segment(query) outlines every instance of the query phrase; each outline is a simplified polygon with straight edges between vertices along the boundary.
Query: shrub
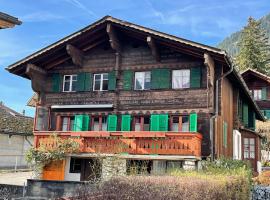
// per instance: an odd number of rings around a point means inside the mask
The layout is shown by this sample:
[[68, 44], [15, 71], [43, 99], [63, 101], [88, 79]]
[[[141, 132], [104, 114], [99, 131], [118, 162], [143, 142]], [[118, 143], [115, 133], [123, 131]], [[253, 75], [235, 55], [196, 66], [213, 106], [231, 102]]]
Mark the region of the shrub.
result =
[[259, 185], [270, 186], [270, 171], [264, 171], [260, 174], [258, 174], [260, 175], [254, 178], [253, 179], [254, 183]]

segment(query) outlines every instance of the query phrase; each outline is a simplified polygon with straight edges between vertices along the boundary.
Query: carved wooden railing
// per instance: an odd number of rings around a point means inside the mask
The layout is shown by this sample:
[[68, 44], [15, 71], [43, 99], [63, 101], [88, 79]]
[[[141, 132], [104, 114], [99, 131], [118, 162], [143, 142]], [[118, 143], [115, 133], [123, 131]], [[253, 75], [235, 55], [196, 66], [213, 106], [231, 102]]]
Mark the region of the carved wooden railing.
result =
[[129, 132], [109, 132], [103, 131], [97, 132], [93, 131], [75, 132], [47, 132], [43, 131], [41, 132], [35, 132], [35, 147], [42, 145], [49, 149], [55, 145], [54, 140], [50, 135], [54, 133], [58, 134], [60, 137], [65, 138], [72, 137], [77, 138], [80, 143], [80, 152], [85, 153], [105, 153], [112, 154], [122, 153], [147, 155], [151, 154], [166, 155], [173, 155], [192, 156], [201, 157], [201, 146], [202, 136], [200, 133], [180, 132], [146, 132], [148, 131], [137, 132], [133, 131]]

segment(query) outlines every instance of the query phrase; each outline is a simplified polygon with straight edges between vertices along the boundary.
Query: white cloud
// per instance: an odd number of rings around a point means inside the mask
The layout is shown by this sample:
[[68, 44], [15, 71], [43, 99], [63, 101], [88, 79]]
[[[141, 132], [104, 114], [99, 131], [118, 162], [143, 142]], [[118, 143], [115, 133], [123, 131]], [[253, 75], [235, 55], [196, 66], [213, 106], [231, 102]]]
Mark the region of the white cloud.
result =
[[38, 11], [40, 12], [36, 12], [25, 15], [20, 17], [21, 20], [25, 22], [34, 22], [45, 21], [58, 20], [62, 20], [66, 17], [56, 14], [55, 14], [48, 12], [42, 11]]

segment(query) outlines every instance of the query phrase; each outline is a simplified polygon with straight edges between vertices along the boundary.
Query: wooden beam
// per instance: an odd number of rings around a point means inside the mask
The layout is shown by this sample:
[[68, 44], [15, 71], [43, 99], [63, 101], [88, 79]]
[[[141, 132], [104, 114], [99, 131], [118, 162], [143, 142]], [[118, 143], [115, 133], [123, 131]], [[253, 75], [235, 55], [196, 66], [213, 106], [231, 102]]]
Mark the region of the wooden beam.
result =
[[204, 53], [204, 63], [205, 65], [208, 69], [208, 73], [207, 75], [209, 80], [210, 86], [213, 86], [214, 84], [214, 75], [215, 71], [214, 73], [215, 65], [214, 60], [211, 56], [210, 54], [206, 53]]
[[70, 44], [67, 44], [66, 49], [68, 54], [71, 56], [72, 60], [72, 61], [74, 64], [75, 65], [79, 67], [81, 67], [83, 65], [84, 55], [83, 51], [82, 51], [74, 46]]
[[99, 40], [96, 42], [90, 45], [83, 48], [83, 51], [87, 51], [94, 48], [95, 47], [101, 44], [106, 41], [106, 39], [103, 39]]
[[109, 37], [109, 41], [112, 48], [114, 50], [119, 53], [121, 52], [121, 46], [118, 38], [114, 27], [113, 28], [112, 24], [108, 23], [106, 29], [106, 31]]
[[155, 59], [155, 60], [159, 62], [160, 60], [160, 55], [158, 49], [156, 45], [156, 43], [152, 37], [151, 36], [147, 36], [147, 42], [149, 47], [150, 47], [152, 54]]
[[53, 62], [50, 64], [46, 65], [46, 69], [50, 69], [66, 61], [70, 59], [70, 57], [65, 57], [57, 61]]
[[31, 80], [31, 84], [32, 88], [38, 95], [38, 103], [42, 105], [44, 103], [45, 99], [45, 94], [48, 90], [46, 82], [46, 76], [47, 74], [46, 70], [43, 69], [33, 64], [27, 64], [26, 71], [25, 73], [29, 76]]

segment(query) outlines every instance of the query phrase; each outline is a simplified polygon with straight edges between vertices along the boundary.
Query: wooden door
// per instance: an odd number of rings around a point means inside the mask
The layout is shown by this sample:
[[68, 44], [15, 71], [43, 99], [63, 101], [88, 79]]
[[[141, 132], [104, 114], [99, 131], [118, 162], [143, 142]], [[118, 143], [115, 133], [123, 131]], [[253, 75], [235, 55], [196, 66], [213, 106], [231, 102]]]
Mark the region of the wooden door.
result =
[[98, 159], [92, 158], [94, 159], [84, 159], [82, 160], [81, 177], [81, 181], [95, 181], [101, 177], [102, 168], [101, 163]]
[[56, 161], [52, 162], [44, 167], [43, 172], [43, 180], [64, 180], [65, 168], [65, 160], [59, 160], [61, 161]]
[[242, 142], [242, 156], [244, 160], [248, 160], [250, 162], [251, 166], [256, 173], [257, 169], [257, 145], [256, 138], [254, 137], [243, 137]]

